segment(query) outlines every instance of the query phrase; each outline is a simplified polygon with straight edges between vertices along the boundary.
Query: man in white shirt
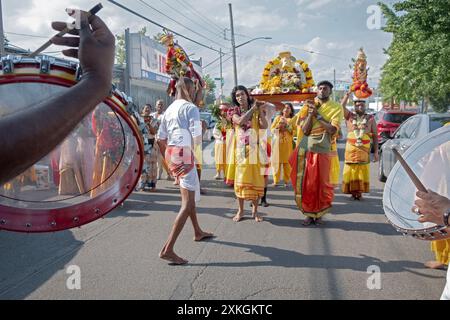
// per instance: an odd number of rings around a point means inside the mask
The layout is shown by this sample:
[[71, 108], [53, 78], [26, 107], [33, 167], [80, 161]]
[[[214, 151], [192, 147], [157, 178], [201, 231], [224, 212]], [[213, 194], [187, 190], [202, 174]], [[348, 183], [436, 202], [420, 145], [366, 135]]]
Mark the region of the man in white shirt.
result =
[[176, 87], [176, 99], [168, 108], [164, 114], [158, 133], [157, 138], [161, 151], [165, 156], [166, 161], [173, 176], [179, 180], [182, 203], [179, 213], [174, 223], [172, 230], [166, 243], [160, 253], [160, 258], [166, 260], [175, 265], [182, 265], [189, 262], [175, 254], [174, 249], [175, 243], [185, 224], [188, 217], [190, 217], [194, 228], [195, 235], [194, 240], [201, 241], [214, 236], [210, 233], [204, 232], [200, 227], [197, 219], [196, 210], [196, 203], [200, 198], [200, 183], [195, 165], [194, 156], [195, 146], [202, 143], [202, 129], [200, 115], [198, 108], [194, 103], [198, 104], [202, 96], [202, 88], [195, 82], [188, 78], [182, 78], [178, 80]]

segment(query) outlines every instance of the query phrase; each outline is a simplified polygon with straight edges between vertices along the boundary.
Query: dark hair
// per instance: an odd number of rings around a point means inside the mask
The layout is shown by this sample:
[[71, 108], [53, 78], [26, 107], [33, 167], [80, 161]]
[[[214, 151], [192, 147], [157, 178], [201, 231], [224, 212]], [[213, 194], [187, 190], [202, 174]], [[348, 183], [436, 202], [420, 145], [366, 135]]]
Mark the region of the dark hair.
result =
[[236, 97], [237, 90], [238, 91], [244, 91], [246, 94], [248, 98], [248, 106], [251, 107], [254, 101], [254, 100], [250, 95], [247, 88], [244, 86], [236, 86], [232, 91], [231, 96], [233, 104], [240, 107], [240, 105], [237, 100]]
[[322, 81], [317, 84], [317, 88], [318, 88], [323, 85], [324, 85], [328, 86], [332, 91], [334, 88], [334, 87], [332, 83], [329, 81], [325, 80], [323, 81]]
[[293, 103], [284, 103], [285, 107], [286, 107], [286, 106], [290, 108], [291, 112], [291, 117], [294, 117], [295, 115], [295, 110], [292, 104]]

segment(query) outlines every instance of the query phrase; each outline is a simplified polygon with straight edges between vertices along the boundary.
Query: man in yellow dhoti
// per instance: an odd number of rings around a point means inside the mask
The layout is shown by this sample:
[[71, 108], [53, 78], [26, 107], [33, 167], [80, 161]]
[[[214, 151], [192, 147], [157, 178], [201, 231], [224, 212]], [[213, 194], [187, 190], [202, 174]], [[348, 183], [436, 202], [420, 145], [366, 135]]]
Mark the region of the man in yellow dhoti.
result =
[[258, 200], [264, 196], [265, 180], [264, 176], [266, 169], [264, 163], [268, 162], [260, 158], [267, 154], [260, 151], [260, 138], [261, 134], [260, 130], [267, 129], [268, 125], [265, 115], [265, 103], [252, 100], [246, 88], [241, 85], [233, 89], [232, 96], [233, 102], [238, 108], [232, 118], [235, 126], [236, 152], [235, 150], [236, 165], [234, 183], [235, 193], [239, 203], [239, 209], [234, 219], [235, 223], [241, 221], [244, 214], [244, 201], [248, 200], [253, 202], [252, 211], [254, 219], [258, 222], [264, 221], [258, 214]]
[[345, 156], [345, 164], [343, 177], [342, 192], [346, 194], [351, 194], [354, 200], [361, 200], [362, 194], [370, 192], [370, 161], [371, 145], [374, 144], [374, 161], [377, 162], [379, 158], [378, 149], [379, 149], [376, 123], [374, 117], [366, 114], [366, 104], [364, 100], [355, 100], [355, 113], [349, 111], [346, 107], [351, 92], [347, 92], [343, 100], [342, 104], [348, 130], [347, 141]]

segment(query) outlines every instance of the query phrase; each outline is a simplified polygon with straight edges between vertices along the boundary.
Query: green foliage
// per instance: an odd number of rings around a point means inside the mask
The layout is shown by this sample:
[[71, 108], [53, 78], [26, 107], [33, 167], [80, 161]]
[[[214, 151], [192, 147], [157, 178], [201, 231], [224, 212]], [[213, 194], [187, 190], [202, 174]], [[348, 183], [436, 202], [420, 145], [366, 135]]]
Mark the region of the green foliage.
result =
[[209, 107], [207, 108], [210, 108], [210, 106], [215, 104], [216, 100], [215, 92], [216, 88], [216, 84], [213, 78], [208, 74], [204, 76], [204, 81], [205, 81], [207, 85], [207, 89], [205, 93], [205, 105]]
[[450, 74], [447, 69], [450, 64], [450, 0], [406, 0], [394, 4], [393, 9], [382, 3], [379, 4], [387, 21], [383, 31], [393, 34], [393, 40], [390, 46], [385, 52], [389, 57], [382, 71], [381, 90], [385, 100], [391, 99], [417, 102], [424, 99], [432, 102], [434, 110], [440, 112], [445, 112], [450, 104]]

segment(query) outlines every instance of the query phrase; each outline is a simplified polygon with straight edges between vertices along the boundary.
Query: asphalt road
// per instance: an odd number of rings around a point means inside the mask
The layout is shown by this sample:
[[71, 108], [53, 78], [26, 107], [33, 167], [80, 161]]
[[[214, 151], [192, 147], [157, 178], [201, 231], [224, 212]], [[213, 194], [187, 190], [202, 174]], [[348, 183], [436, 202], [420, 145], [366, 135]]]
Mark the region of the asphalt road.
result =
[[[255, 299], [269, 300], [278, 299], [439, 299], [445, 284], [445, 271], [425, 269], [422, 263], [433, 258], [428, 243], [401, 236], [387, 223], [382, 208], [382, 184], [376, 180], [376, 165], [372, 165], [372, 193], [361, 202], [353, 202], [348, 196], [337, 193], [331, 215], [327, 216], [325, 227], [305, 227], [301, 225], [301, 217], [295, 206], [292, 189], [270, 188], [269, 193], [270, 208], [261, 208], [266, 222], [259, 224], [250, 219], [237, 224], [232, 221], [237, 206], [232, 189], [223, 187], [221, 182], [211, 181], [215, 171], [210, 167], [204, 170], [204, 186], [208, 191], [208, 196], [204, 196], [198, 207], [199, 219], [204, 228], [218, 236], [210, 242], [194, 243], [192, 227], [187, 225], [176, 246], [176, 252], [190, 261], [188, 266], [173, 267], [158, 258], [158, 253], [165, 241], [179, 208], [179, 192], [169, 181], [160, 181], [157, 194], [137, 193], [127, 200], [124, 207], [114, 211], [105, 218], [79, 229], [52, 234], [34, 235], [0, 232], [0, 299], [234, 299], [238, 300]], [[69, 289], [67, 284], [73, 275], [73, 266], [79, 269], [81, 289]], [[372, 268], [382, 273], [373, 275]]]

